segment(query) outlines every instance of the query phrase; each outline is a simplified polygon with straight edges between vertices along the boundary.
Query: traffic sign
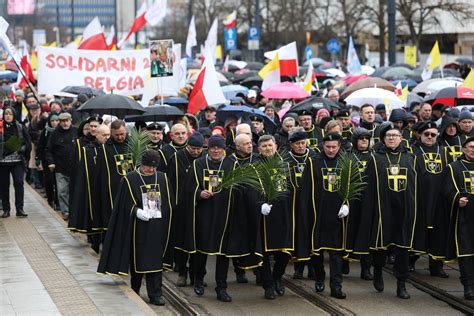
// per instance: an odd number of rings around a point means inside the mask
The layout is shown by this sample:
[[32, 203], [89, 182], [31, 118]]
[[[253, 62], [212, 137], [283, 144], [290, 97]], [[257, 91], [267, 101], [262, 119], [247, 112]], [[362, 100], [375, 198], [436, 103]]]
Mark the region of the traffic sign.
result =
[[229, 28], [231, 29], [226, 29], [224, 30], [225, 44], [225, 49], [228, 50], [235, 50], [237, 49], [237, 45], [236, 40], [237, 42], [237, 37], [236, 28]]
[[328, 51], [332, 54], [334, 54], [338, 53], [341, 49], [341, 44], [339, 40], [335, 38], [332, 38], [334, 39], [330, 39], [327, 43], [327, 47], [326, 45]]
[[259, 28], [255, 27], [250, 27], [248, 33], [248, 40], [251, 41], [257, 40], [258, 41], [260, 36], [260, 32]]

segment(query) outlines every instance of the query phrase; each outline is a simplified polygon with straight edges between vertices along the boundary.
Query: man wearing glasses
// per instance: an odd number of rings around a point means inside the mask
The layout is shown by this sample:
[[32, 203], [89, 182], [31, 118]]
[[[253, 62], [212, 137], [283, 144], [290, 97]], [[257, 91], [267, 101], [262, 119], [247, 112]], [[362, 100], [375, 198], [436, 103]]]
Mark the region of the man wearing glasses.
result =
[[446, 260], [451, 260], [458, 259], [460, 272], [460, 280], [464, 287], [464, 297], [468, 300], [474, 300], [474, 232], [472, 228], [474, 224], [474, 205], [473, 201], [474, 187], [474, 154], [474, 137], [469, 137], [462, 145], [462, 154], [458, 160], [447, 166], [447, 173], [443, 183], [442, 199], [445, 201], [449, 218], [447, 222], [448, 236], [447, 245]]
[[410, 298], [405, 286], [405, 282], [408, 275], [409, 261], [408, 251], [412, 250], [414, 243], [414, 230], [416, 222], [416, 194], [417, 190], [415, 164], [416, 158], [401, 144], [402, 138], [401, 131], [390, 122], [380, 130], [381, 145], [377, 147], [366, 167], [366, 180], [367, 186], [362, 203], [360, 223], [354, 246], [354, 253], [363, 255], [372, 252], [374, 269], [374, 278], [373, 283], [376, 290], [380, 292], [384, 291], [384, 283], [382, 273], [382, 269], [386, 262], [388, 250], [395, 254], [394, 274], [397, 279], [397, 297], [404, 299]]
[[[422, 194], [418, 194], [419, 199], [417, 225], [417, 230], [421, 235], [420, 241], [425, 237], [424, 244], [419, 246], [425, 248], [430, 255], [429, 260], [430, 275], [448, 279], [449, 275], [443, 269], [443, 260], [445, 257], [445, 233], [442, 229], [443, 224], [448, 220], [443, 218], [445, 211], [441, 202], [440, 194], [443, 184], [443, 177], [447, 164], [445, 157], [446, 148], [437, 142], [438, 132], [436, 124], [428, 121], [423, 123], [419, 129], [420, 139], [415, 142], [412, 148], [413, 153], [416, 157], [416, 169]], [[419, 256], [410, 256], [410, 271], [415, 271], [415, 263]]]

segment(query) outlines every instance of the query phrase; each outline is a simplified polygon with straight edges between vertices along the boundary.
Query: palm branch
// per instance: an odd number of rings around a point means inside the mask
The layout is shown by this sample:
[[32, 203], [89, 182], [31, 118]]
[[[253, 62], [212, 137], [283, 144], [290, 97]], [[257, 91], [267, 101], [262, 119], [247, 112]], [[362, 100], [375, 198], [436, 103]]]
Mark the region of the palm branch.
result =
[[141, 161], [143, 154], [146, 150], [151, 141], [150, 140], [147, 131], [139, 131], [134, 128], [132, 128], [127, 138], [127, 153], [130, 153], [135, 164], [135, 166], [141, 166]]
[[350, 153], [341, 153], [338, 158], [338, 163], [341, 169], [340, 178], [340, 183], [339, 190], [337, 191], [344, 203], [346, 203], [350, 200], [356, 199], [359, 200], [366, 185], [366, 182], [364, 182], [364, 176], [360, 172], [358, 163]]
[[241, 186], [259, 187], [260, 184], [257, 173], [255, 169], [255, 166], [251, 164], [248, 164], [241, 167], [236, 168], [230, 172], [226, 175], [224, 177], [218, 189], [228, 189], [232, 187], [243, 187]]
[[4, 143], [4, 148], [12, 152], [16, 152], [16, 151], [20, 150], [20, 149], [22, 145], [22, 141], [18, 136], [14, 135], [13, 135], [5, 142]]

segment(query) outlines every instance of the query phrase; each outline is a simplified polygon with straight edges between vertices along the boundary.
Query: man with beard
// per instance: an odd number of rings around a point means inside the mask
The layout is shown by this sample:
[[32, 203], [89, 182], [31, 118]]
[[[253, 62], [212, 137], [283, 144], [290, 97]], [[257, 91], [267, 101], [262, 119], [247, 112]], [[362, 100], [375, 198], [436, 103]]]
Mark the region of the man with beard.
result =
[[131, 172], [121, 179], [117, 196], [117, 202], [114, 206], [110, 222], [98, 268], [99, 273], [127, 275], [130, 269], [131, 277], [131, 287], [139, 296], [143, 276], [145, 276], [147, 292], [151, 305], [164, 305], [165, 301], [162, 294], [162, 271], [171, 267], [169, 240], [169, 226], [173, 211], [172, 192], [165, 174], [156, 170], [160, 158], [158, 153], [153, 150], [146, 150], [142, 157], [142, 164], [138, 169]]
[[159, 152], [161, 158], [160, 163], [157, 169], [165, 173], [167, 170], [169, 161], [173, 155], [175, 153], [184, 148], [185, 148], [187, 142], [188, 134], [186, 127], [180, 123], [176, 123], [171, 128], [171, 143], [167, 144], [160, 149]]
[[446, 205], [448, 206], [449, 220], [447, 225], [448, 231], [447, 249], [446, 260], [451, 260], [458, 259], [460, 274], [460, 280], [464, 287], [464, 296], [466, 300], [474, 300], [474, 230], [471, 228], [474, 227], [474, 193], [474, 137], [470, 137], [462, 145], [462, 154], [459, 159], [448, 166], [446, 176], [443, 183], [442, 197], [447, 200]]
[[232, 298], [227, 292], [227, 276], [229, 261], [227, 255], [227, 245], [225, 238], [228, 228], [228, 220], [231, 209], [231, 190], [227, 189], [222, 190], [217, 188], [223, 179], [234, 167], [234, 162], [224, 157], [226, 143], [224, 138], [220, 135], [214, 135], [209, 138], [208, 147], [208, 153], [203, 157], [196, 159], [188, 173], [185, 194], [185, 237], [182, 245], [177, 244], [178, 248], [189, 253], [194, 253], [194, 292], [201, 297], [205, 293], [204, 278], [206, 271], [207, 255], [216, 255], [216, 271], [215, 275], [217, 299], [223, 302], [231, 302]]
[[157, 151], [161, 149], [163, 146], [163, 126], [160, 124], [156, 122], [152, 123], [151, 123], [146, 127], [151, 143], [148, 147], [149, 149], [153, 149]]
[[299, 126], [303, 127], [307, 135], [307, 147], [313, 150], [317, 150], [318, 146], [321, 142], [324, 135], [324, 133], [321, 128], [313, 124], [313, 113], [308, 110], [302, 110], [298, 112], [298, 122]]
[[116, 196], [120, 182], [127, 173], [135, 169], [135, 164], [130, 153], [127, 153], [127, 144], [126, 146], [127, 132], [125, 122], [121, 120], [116, 120], [111, 123], [110, 130], [110, 139], [99, 148], [96, 159], [98, 168], [99, 188], [100, 192], [98, 196], [100, 196], [100, 212], [103, 226], [107, 228], [111, 212], [114, 206], [114, 200]]
[[366, 168], [366, 181], [368, 185], [364, 192], [360, 224], [354, 246], [354, 254], [369, 254], [369, 248], [372, 252], [374, 269], [374, 278], [373, 283], [376, 290], [382, 292], [384, 288], [382, 269], [386, 262], [388, 249], [395, 255], [394, 272], [397, 282], [397, 297], [404, 299], [411, 298], [406, 289], [405, 283], [408, 276], [409, 260], [408, 251], [413, 249], [414, 241], [414, 234], [417, 216], [416, 199], [417, 186], [416, 159], [401, 143], [402, 139], [401, 131], [390, 122], [381, 129], [380, 134], [382, 142], [377, 148]]
[[314, 255], [311, 260], [314, 265], [316, 277], [315, 288], [317, 292], [323, 292], [325, 287], [324, 282], [325, 276], [323, 251], [328, 251], [330, 260], [330, 280], [331, 296], [338, 299], [345, 299], [346, 295], [342, 290], [342, 257], [345, 251], [346, 243], [345, 238], [349, 208], [344, 203], [338, 193], [340, 185], [341, 168], [339, 167], [338, 156], [341, 149], [342, 135], [334, 133], [329, 133], [323, 138], [322, 151], [316, 158], [309, 160], [303, 177], [301, 199], [307, 202], [303, 209], [311, 221], [312, 230], [310, 236], [311, 251]]
[[462, 153], [462, 149], [461, 151], [462, 144], [466, 138], [466, 136], [461, 134], [457, 123], [455, 119], [450, 116], [446, 115], [442, 119], [440, 128], [439, 129], [439, 142], [447, 149], [445, 152], [445, 158], [448, 164], [455, 161]]
[[[420, 187], [424, 191], [419, 196], [417, 227], [417, 232], [424, 235], [426, 239], [424, 247], [430, 255], [429, 260], [429, 268], [431, 276], [437, 276], [443, 278], [447, 278], [448, 274], [444, 271], [442, 258], [434, 259], [438, 256], [432, 254], [441, 252], [436, 250], [442, 245], [446, 245], [444, 241], [445, 235], [440, 236], [434, 228], [440, 217], [444, 211], [439, 206], [443, 203], [440, 197], [441, 190], [444, 185], [443, 178], [443, 174], [447, 166], [444, 153], [445, 148], [437, 142], [438, 131], [435, 122], [424, 122], [418, 130], [421, 136], [412, 147], [413, 153], [417, 158], [417, 171]], [[410, 271], [415, 271], [415, 262], [419, 257], [415, 255], [410, 257]]]
[[[292, 254], [293, 259], [297, 260], [294, 264], [294, 279], [302, 279], [304, 270], [305, 263], [310, 260], [311, 254], [308, 237], [310, 234], [309, 230], [307, 214], [302, 212], [301, 204], [302, 202], [300, 194], [302, 187], [302, 177], [308, 160], [315, 157], [316, 153], [312, 150], [307, 148], [307, 142], [306, 144], [307, 135], [302, 127], [295, 127], [290, 130], [288, 139], [291, 150], [284, 155], [285, 161], [288, 165], [290, 176], [290, 193], [295, 204], [294, 210], [296, 215], [295, 218], [295, 248]], [[314, 279], [314, 267], [308, 264], [308, 278]]]
[[[195, 159], [200, 158], [203, 152], [204, 138], [199, 132], [194, 132], [188, 139], [187, 145], [184, 149], [174, 153], [170, 160], [167, 174], [169, 179], [170, 186], [175, 193], [174, 200], [176, 207], [172, 221], [172, 238], [174, 245], [182, 245], [185, 233], [184, 228], [185, 218], [185, 194], [184, 196], [185, 188], [186, 178], [191, 167]], [[188, 271], [189, 270], [189, 275], [192, 285], [194, 282], [193, 263], [192, 254], [190, 259], [189, 254], [179, 249], [175, 249], [175, 260], [178, 271], [178, 275], [177, 286], [186, 286]], [[189, 269], [187, 267], [188, 257], [189, 259]]]
[[[264, 295], [266, 299], [275, 299], [275, 292], [280, 296], [284, 295], [285, 289], [282, 281], [282, 277], [294, 249], [294, 210], [291, 198], [289, 194], [283, 194], [270, 203], [257, 203], [257, 207], [262, 214], [257, 235], [256, 252], [258, 255], [263, 256], [263, 264], [261, 270], [263, 285], [265, 291]], [[261, 160], [271, 159], [277, 155], [276, 144], [274, 137], [270, 135], [263, 135], [258, 142], [258, 148]], [[287, 191], [287, 171], [283, 173], [279, 170], [272, 170], [273, 175], [273, 179], [276, 183], [277, 190], [282, 193]], [[274, 265], [272, 270], [270, 258], [273, 254]], [[282, 159], [278, 155], [278, 159]]]
[[[369, 160], [371, 159], [372, 151], [369, 147], [370, 137], [371, 135], [369, 131], [364, 128], [356, 128], [353, 132], [351, 140], [353, 145], [351, 153], [357, 162], [361, 175], [365, 174], [365, 169]], [[348, 219], [348, 233], [347, 250], [349, 251], [353, 249], [353, 242], [358, 233], [358, 229], [360, 225], [361, 213], [362, 212], [360, 200], [356, 200], [351, 203], [350, 217]], [[373, 280], [373, 275], [371, 271], [372, 259], [370, 254], [363, 254], [359, 256], [361, 269], [360, 277], [364, 280]]]
[[380, 132], [378, 127], [375, 123], [375, 111], [373, 105], [369, 104], [365, 104], [361, 106], [360, 113], [360, 127], [367, 129], [371, 135], [370, 142], [370, 148], [372, 148], [374, 144], [380, 141], [379, 134]]
[[102, 220], [100, 209], [101, 196], [97, 195], [100, 191], [99, 185], [100, 181], [99, 177], [93, 176], [98, 173], [97, 164], [97, 155], [103, 144], [105, 144], [110, 136], [110, 129], [105, 125], [101, 125], [95, 129], [95, 139], [82, 148], [82, 159], [76, 167], [77, 169], [73, 180], [74, 184], [74, 190], [71, 194], [70, 205], [70, 216], [68, 226], [69, 231], [87, 234], [90, 239], [92, 249], [98, 254], [101, 241], [102, 232], [107, 229]]

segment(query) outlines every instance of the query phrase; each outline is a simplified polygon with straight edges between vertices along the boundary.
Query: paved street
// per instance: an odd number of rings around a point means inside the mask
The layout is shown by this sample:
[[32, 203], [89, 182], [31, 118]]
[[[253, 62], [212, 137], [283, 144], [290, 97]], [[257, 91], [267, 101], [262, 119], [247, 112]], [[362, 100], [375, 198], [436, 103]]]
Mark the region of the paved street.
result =
[[[0, 315], [54, 315], [58, 314], [93, 315], [103, 314], [108, 315], [173, 315], [181, 313], [170, 301], [165, 307], [149, 306], [127, 287], [128, 278], [97, 275], [96, 270], [98, 258], [90, 249], [83, 236], [70, 234], [65, 228], [65, 223], [56, 212], [50, 209], [39, 194], [26, 185], [25, 210], [29, 215], [27, 219], [18, 219], [14, 216], [0, 221], [0, 267], [3, 271], [0, 275]], [[246, 272], [251, 284], [236, 284], [232, 266], [229, 271], [229, 293], [233, 298], [233, 302], [228, 304], [219, 302], [215, 299], [214, 284], [214, 260], [210, 257], [206, 279], [207, 285], [205, 296], [197, 297], [190, 286], [183, 288], [178, 288], [173, 285], [176, 278], [176, 273], [168, 273], [165, 277], [167, 285], [177, 294], [180, 299], [201, 314], [225, 315], [281, 315], [285, 314], [302, 315], [323, 315], [328, 313], [319, 307], [317, 301], [305, 298], [287, 288], [286, 295], [273, 301], [263, 300], [263, 290], [255, 284], [253, 273]], [[327, 290], [321, 295], [313, 292], [314, 281], [304, 280], [295, 281], [298, 285], [309, 293], [345, 310], [347, 314], [374, 315], [456, 315], [461, 314], [445, 303], [409, 285], [408, 289], [412, 297], [410, 301], [402, 301], [395, 296], [395, 279], [385, 272], [385, 293], [376, 293], [370, 282], [359, 280], [358, 263], [352, 263], [350, 275], [345, 278], [343, 286], [348, 296], [347, 300], [336, 300], [329, 298], [328, 279], [326, 283]], [[418, 263], [416, 276], [458, 297], [462, 297], [462, 289], [457, 278], [458, 272], [455, 265], [448, 267], [449, 279], [435, 279], [427, 276], [427, 260], [420, 259]], [[289, 266], [287, 272], [290, 280], [294, 267]], [[145, 287], [142, 287], [142, 296], [146, 299]]]

